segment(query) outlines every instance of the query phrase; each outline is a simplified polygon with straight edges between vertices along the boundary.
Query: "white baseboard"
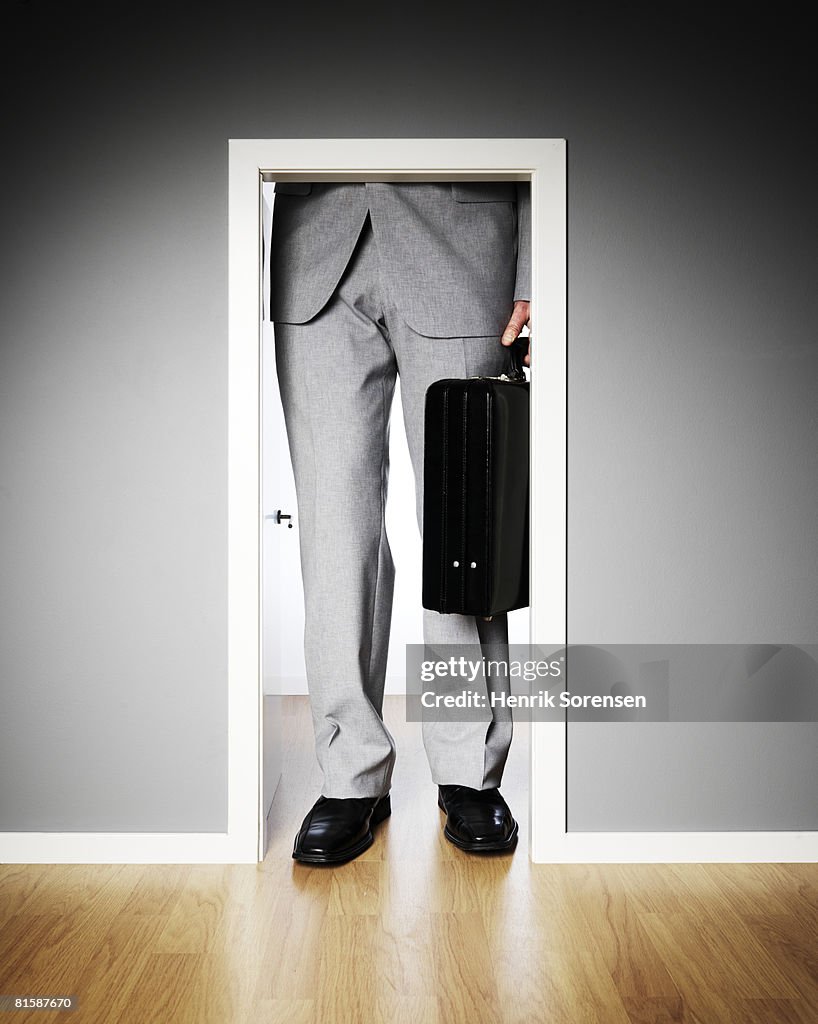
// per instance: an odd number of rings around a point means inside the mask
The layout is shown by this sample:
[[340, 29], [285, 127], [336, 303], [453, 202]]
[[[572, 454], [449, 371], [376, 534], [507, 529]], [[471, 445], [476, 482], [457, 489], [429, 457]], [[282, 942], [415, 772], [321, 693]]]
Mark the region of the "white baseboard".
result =
[[222, 864], [257, 863], [257, 835], [250, 834], [243, 837], [231, 836], [227, 833], [80, 833], [13, 832], [0, 834], [0, 864], [121, 864]]

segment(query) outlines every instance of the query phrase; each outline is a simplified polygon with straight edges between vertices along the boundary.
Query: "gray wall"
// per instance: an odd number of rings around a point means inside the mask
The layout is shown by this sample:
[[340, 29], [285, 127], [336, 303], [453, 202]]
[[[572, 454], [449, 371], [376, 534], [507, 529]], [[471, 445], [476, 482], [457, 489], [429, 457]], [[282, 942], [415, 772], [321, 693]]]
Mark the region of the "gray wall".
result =
[[[19, 0], [4, 12], [2, 345], [0, 349], [0, 512], [2, 523], [0, 829], [220, 831], [226, 827], [226, 350], [227, 139], [231, 137], [554, 136], [569, 139], [570, 335], [569, 623], [572, 641], [812, 640], [818, 576], [814, 527], [816, 452], [815, 146], [806, 33], [787, 27], [684, 13], [684, 24], [626, 23], [612, 14], [529, 15], [518, 4], [512, 22], [463, 4], [434, 13], [373, 5], [323, 15], [315, 6], [237, 5], [213, 15], [146, 3], [118, 13], [111, 4], [61, 5]], [[579, 827], [594, 825], [594, 778], [575, 796]]]

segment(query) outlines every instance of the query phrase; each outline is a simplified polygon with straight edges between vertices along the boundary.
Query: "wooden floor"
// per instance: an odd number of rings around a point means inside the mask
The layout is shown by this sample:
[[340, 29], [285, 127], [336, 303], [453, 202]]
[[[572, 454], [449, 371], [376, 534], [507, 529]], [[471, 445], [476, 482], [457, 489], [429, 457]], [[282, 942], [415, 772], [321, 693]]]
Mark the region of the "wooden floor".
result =
[[527, 859], [527, 733], [519, 725], [503, 790], [521, 824], [521, 841], [514, 856], [484, 860], [460, 853], [441, 838], [441, 821], [416, 725], [403, 722], [400, 700], [388, 698], [387, 719], [399, 746], [391, 819], [379, 829], [375, 845], [360, 859], [335, 869], [301, 867], [290, 859], [293, 834], [320, 789], [305, 698], [287, 699], [289, 754], [272, 817], [274, 839], [264, 864], [245, 866], [0, 866], [0, 994], [74, 994], [81, 1004], [77, 1013], [0, 1013], [0, 1022], [158, 1022], [377, 1024], [381, 1022], [549, 1022], [553, 1024], [814, 1024], [818, 1021], [818, 865], [532, 866]]

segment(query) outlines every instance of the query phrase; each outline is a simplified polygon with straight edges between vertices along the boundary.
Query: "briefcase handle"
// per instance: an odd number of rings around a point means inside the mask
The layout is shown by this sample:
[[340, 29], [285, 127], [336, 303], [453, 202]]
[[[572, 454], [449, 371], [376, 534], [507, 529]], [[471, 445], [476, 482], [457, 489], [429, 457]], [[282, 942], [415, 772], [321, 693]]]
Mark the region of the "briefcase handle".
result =
[[526, 379], [523, 360], [528, 348], [530, 336], [525, 336], [519, 335], [509, 348], [509, 368], [506, 375], [510, 381], [525, 381]]

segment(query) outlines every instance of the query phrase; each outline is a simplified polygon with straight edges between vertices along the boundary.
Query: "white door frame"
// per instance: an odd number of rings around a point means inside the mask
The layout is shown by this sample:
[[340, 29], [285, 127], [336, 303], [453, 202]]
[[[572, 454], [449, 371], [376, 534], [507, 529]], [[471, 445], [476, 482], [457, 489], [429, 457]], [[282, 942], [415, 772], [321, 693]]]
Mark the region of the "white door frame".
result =
[[[234, 796], [248, 815], [251, 794], [256, 800], [256, 821], [263, 826], [258, 779], [261, 754], [261, 622], [259, 569], [262, 534], [260, 435], [260, 384], [261, 180], [451, 180], [464, 179], [531, 180], [532, 203], [532, 333], [536, 340], [532, 357], [532, 465], [548, 465], [548, 473], [532, 474], [531, 580], [532, 584], [531, 637], [557, 648], [565, 645], [565, 589], [566, 523], [564, 502], [553, 498], [566, 492], [566, 223], [565, 140], [550, 139], [230, 139], [229, 276], [229, 331], [228, 660], [230, 702], [229, 765], [243, 776], [237, 788], [232, 773], [229, 788], [232, 809]], [[532, 853], [535, 858], [544, 798], [534, 772], [531, 787]], [[532, 766], [543, 763], [543, 746], [548, 744], [545, 724], [533, 727]], [[537, 374], [549, 382], [547, 389], [536, 389]], [[239, 747], [246, 756], [237, 764], [231, 755]], [[250, 752], [256, 757], [254, 774], [250, 769]]]

